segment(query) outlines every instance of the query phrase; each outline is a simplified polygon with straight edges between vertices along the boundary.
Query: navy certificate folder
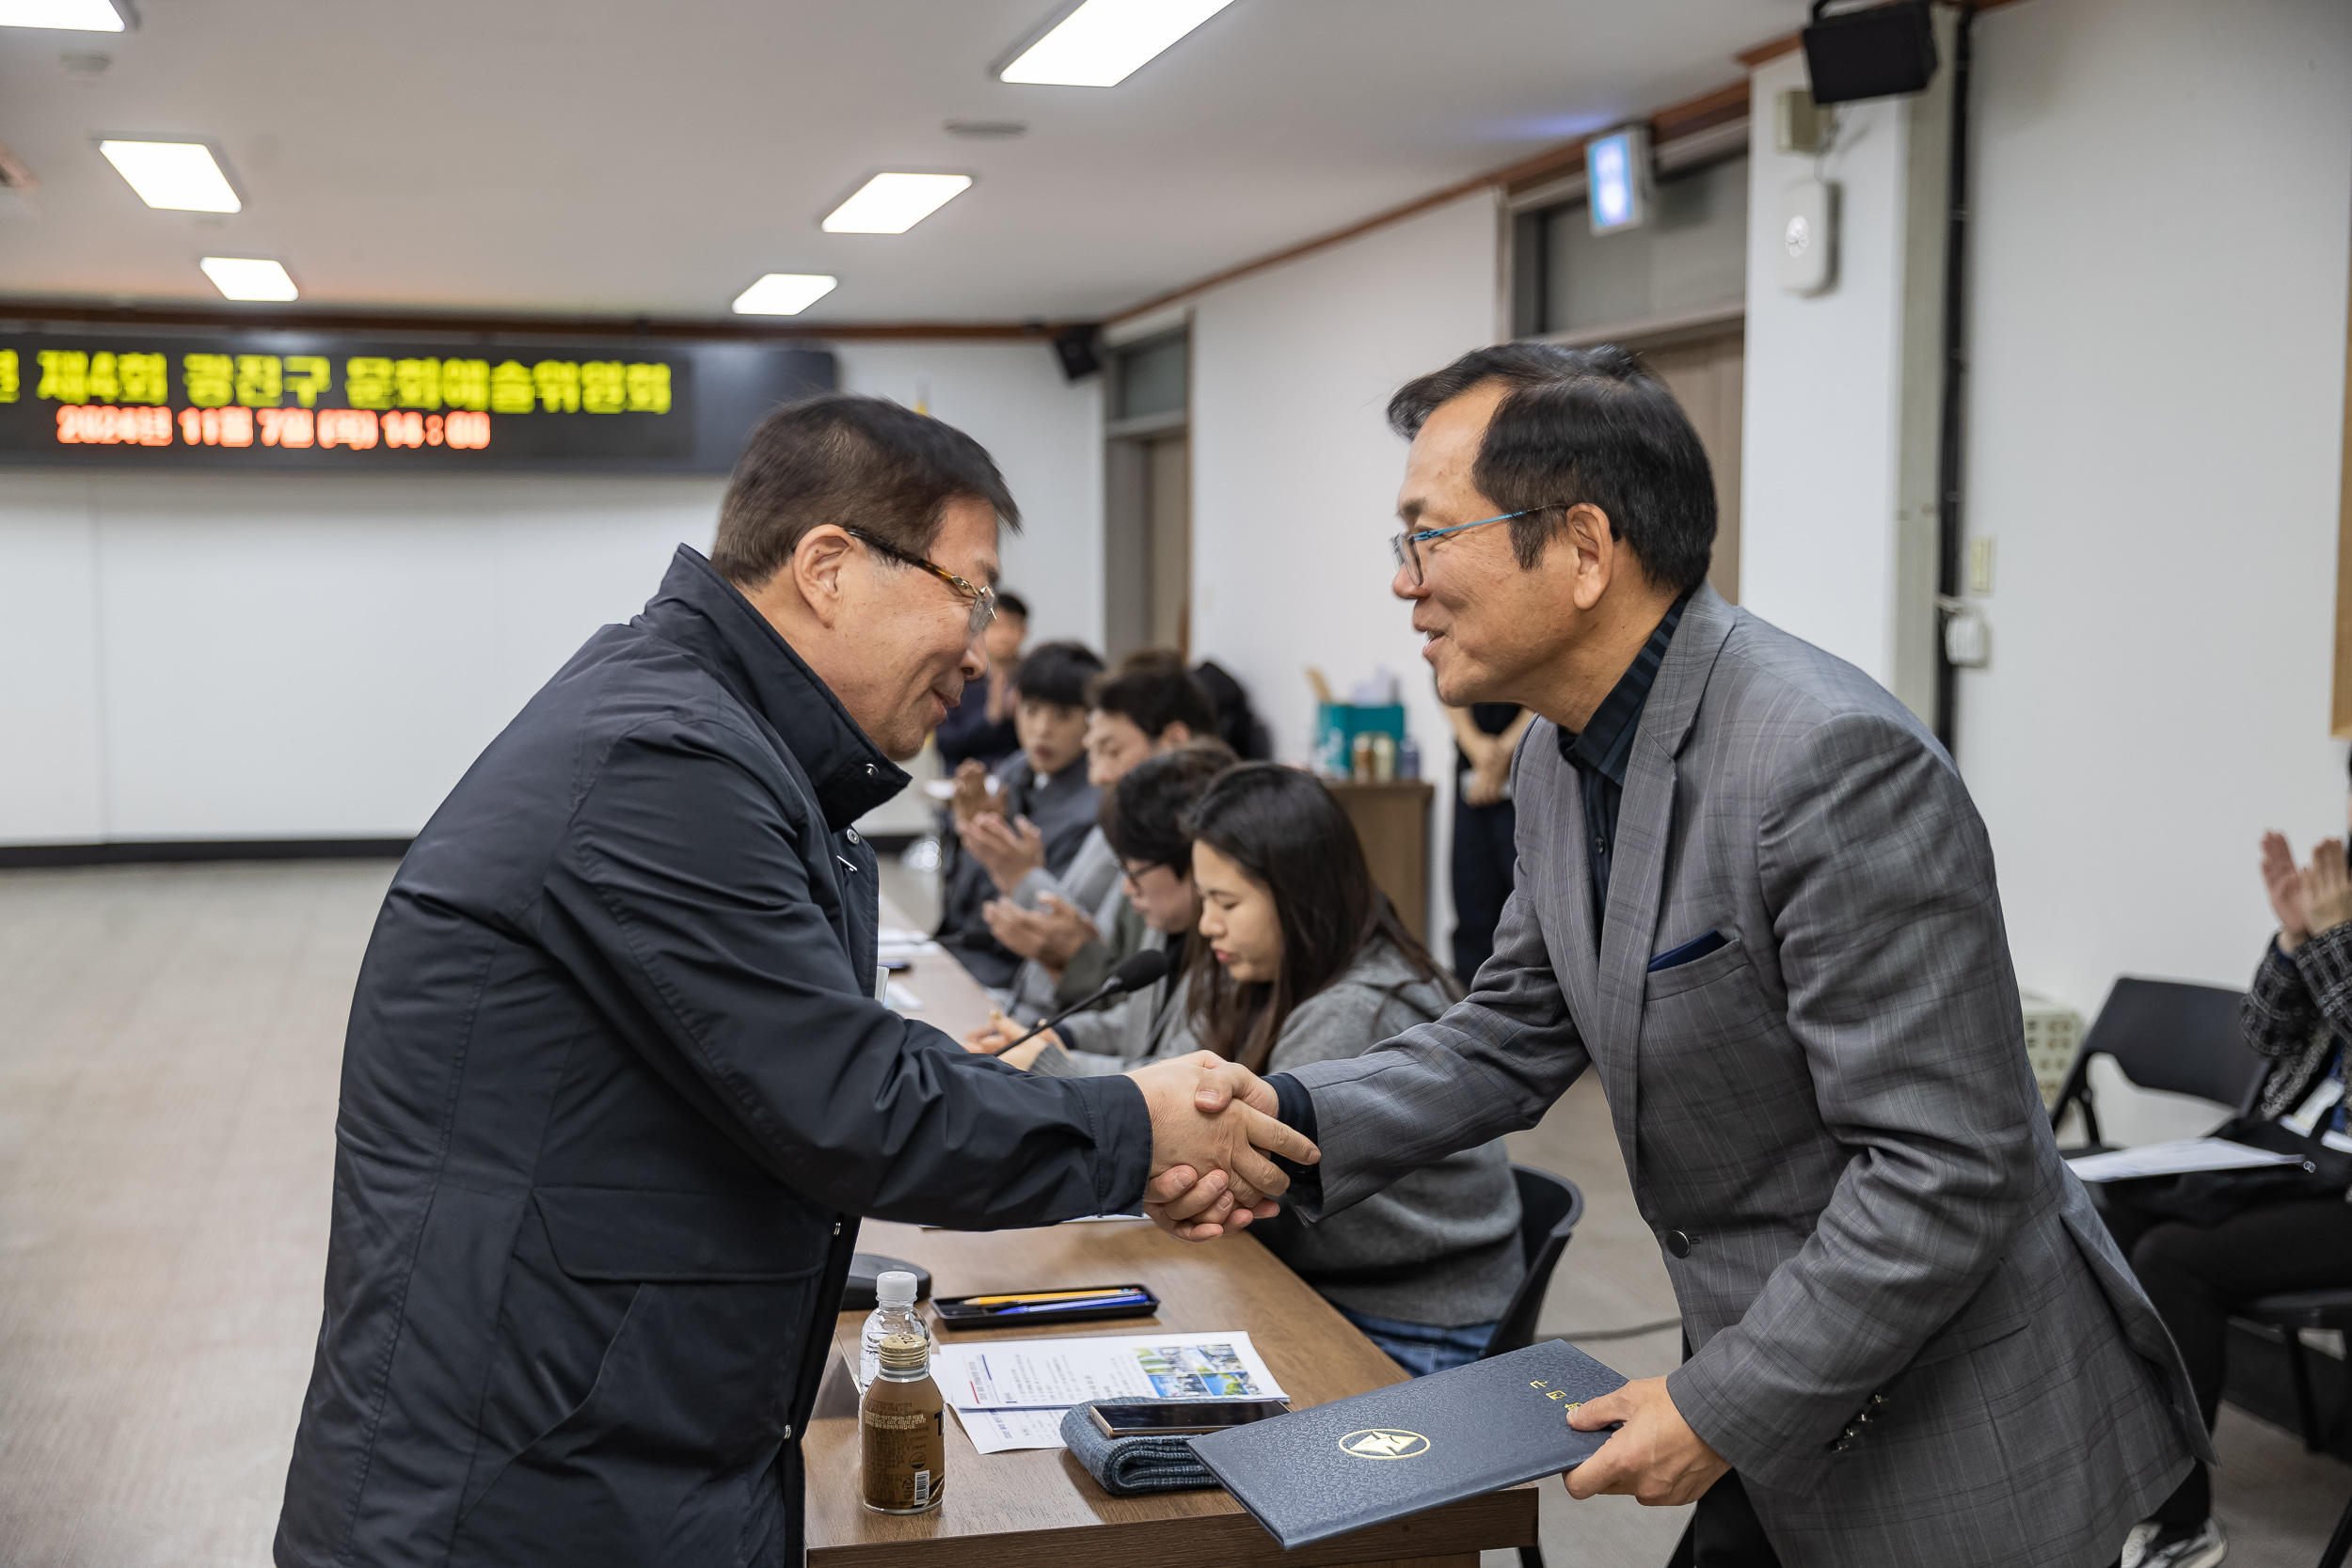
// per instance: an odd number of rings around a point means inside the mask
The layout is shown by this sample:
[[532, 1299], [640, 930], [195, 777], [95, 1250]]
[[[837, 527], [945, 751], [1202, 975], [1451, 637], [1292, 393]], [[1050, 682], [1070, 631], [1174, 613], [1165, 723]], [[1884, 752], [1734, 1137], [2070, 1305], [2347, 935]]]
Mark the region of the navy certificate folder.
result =
[[1567, 1425], [1566, 1411], [1621, 1386], [1627, 1379], [1563, 1340], [1551, 1341], [1316, 1407], [1191, 1439], [1200, 1459], [1286, 1550], [1571, 1468], [1598, 1449], [1609, 1432], [1580, 1433]]

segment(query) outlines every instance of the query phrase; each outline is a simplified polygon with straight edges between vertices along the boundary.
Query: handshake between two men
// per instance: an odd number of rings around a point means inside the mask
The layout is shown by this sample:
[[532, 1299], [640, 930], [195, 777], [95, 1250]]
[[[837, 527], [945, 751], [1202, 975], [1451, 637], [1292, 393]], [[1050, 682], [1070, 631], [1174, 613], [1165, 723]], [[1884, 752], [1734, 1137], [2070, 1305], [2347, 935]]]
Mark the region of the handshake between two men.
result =
[[1276, 1118], [1279, 1101], [1272, 1086], [1242, 1066], [1204, 1051], [1151, 1064], [1129, 1073], [1144, 1093], [1152, 1127], [1152, 1176], [1145, 1188], [1145, 1212], [1164, 1231], [1187, 1241], [1205, 1241], [1278, 1213], [1275, 1198], [1288, 1189], [1290, 1180], [1271, 1155], [1303, 1165], [1315, 1164], [1321, 1156], [1313, 1142]]

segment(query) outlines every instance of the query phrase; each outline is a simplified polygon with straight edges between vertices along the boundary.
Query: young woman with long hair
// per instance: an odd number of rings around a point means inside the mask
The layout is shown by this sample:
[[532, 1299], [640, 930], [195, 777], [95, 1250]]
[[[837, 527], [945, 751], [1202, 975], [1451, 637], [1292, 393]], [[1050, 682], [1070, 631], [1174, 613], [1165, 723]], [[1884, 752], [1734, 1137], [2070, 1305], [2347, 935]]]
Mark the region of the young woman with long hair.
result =
[[[1352, 824], [1322, 783], [1296, 768], [1256, 763], [1225, 770], [1191, 808], [1192, 872], [1203, 907], [1184, 981], [1194, 1042], [1263, 1074], [1356, 1054], [1440, 1013], [1460, 994], [1452, 977], [1406, 929], [1375, 884]], [[1411, 1174], [1379, 1194], [1311, 1227], [1288, 1212], [1249, 1230], [1409, 1371], [1422, 1375], [1477, 1358], [1523, 1276], [1517, 1192], [1501, 1142], [1489, 1142]]]

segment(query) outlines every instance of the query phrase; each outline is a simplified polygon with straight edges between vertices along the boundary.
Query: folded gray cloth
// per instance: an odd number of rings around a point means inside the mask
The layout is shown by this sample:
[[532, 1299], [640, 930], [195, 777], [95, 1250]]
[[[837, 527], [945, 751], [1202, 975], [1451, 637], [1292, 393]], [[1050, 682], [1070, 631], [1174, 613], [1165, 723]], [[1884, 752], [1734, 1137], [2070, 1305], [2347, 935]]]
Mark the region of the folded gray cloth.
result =
[[1063, 1442], [1097, 1482], [1113, 1496], [1131, 1496], [1218, 1486], [1217, 1481], [1195, 1454], [1188, 1438], [1180, 1436], [1141, 1436], [1112, 1439], [1104, 1437], [1089, 1418], [1088, 1405], [1072, 1406], [1060, 1426]]

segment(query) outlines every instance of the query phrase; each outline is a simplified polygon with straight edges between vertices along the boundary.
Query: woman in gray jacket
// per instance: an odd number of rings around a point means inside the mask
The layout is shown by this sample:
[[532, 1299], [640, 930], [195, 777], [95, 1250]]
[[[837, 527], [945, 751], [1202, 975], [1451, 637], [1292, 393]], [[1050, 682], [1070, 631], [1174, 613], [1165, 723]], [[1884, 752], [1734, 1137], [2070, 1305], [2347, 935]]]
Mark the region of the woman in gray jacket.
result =
[[[1352, 1057], [1411, 1026], [1438, 1017], [1458, 994], [1453, 981], [1401, 923], [1374, 882], [1352, 824], [1321, 782], [1295, 768], [1256, 763], [1229, 769], [1209, 785], [1191, 810], [1193, 878], [1203, 904], [1194, 952], [1185, 971], [1193, 1047], [1216, 1052], [1265, 1076], [1325, 1059]], [[1476, 1359], [1523, 1277], [1518, 1194], [1500, 1141], [1457, 1153], [1313, 1226], [1288, 1212], [1249, 1230], [1408, 1371], [1421, 1375]]]

